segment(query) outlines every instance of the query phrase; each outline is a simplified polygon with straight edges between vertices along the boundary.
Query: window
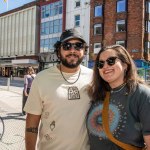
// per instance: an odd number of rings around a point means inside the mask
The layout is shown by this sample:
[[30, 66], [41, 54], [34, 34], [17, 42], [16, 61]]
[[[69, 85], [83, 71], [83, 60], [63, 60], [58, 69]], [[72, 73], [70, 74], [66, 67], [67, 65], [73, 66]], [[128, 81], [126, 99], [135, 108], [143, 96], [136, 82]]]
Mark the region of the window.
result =
[[41, 35], [46, 35], [56, 33], [61, 33], [62, 31], [62, 19], [58, 19], [50, 21], [42, 23], [41, 24]]
[[98, 5], [100, 6], [95, 6], [94, 12], [94, 16], [97, 17], [102, 16], [102, 5]]
[[79, 27], [80, 25], [80, 15], [76, 15], [75, 18], [75, 27]]
[[57, 14], [62, 14], [62, 1], [59, 1], [57, 2], [45, 5], [41, 7], [41, 18], [46, 18], [52, 16], [59, 15]]
[[55, 37], [53, 38], [41, 39], [40, 46], [41, 53], [42, 52], [53, 52], [54, 51], [54, 47], [53, 47], [57, 40], [58, 42], [59, 38], [60, 37]]
[[144, 53], [146, 54], [150, 54], [150, 41], [146, 41], [145, 44]]
[[150, 21], [146, 21], [146, 29], [145, 27], [146, 32], [150, 33]]
[[45, 34], [44, 23], [41, 23], [41, 35], [44, 35]]
[[46, 5], [45, 8], [45, 17], [49, 17], [50, 15], [50, 5]]
[[80, 7], [80, 1], [75, 1], [75, 8], [78, 7]]
[[42, 6], [41, 9], [41, 18], [42, 18], [46, 17], [44, 16], [45, 14], [45, 6]]
[[52, 32], [57, 33], [58, 33], [62, 31], [61, 28], [62, 30], [62, 23], [61, 19], [56, 19], [58, 20], [54, 20], [54, 27], [53, 25], [54, 31]]
[[115, 42], [117, 43], [115, 44], [122, 45], [124, 47], [126, 47], [125, 42], [123, 39], [122, 41], [120, 40]]
[[57, 40], [58, 42], [59, 38], [57, 37], [54, 38], [50, 38], [49, 41], [50, 41], [49, 44], [50, 44], [49, 48], [52, 53], [54, 49], [54, 47], [53, 47]]
[[44, 48], [44, 40], [42, 38], [40, 41], [40, 51], [43, 52]]
[[126, 31], [125, 20], [120, 20], [116, 22], [116, 32], [122, 32]]
[[126, 0], [118, 0], [117, 3], [117, 13], [121, 12], [125, 12], [126, 10]]
[[94, 35], [98, 35], [102, 34], [102, 24], [95, 24], [94, 27]]
[[47, 52], [49, 48], [49, 39], [45, 39], [44, 42], [44, 52]]
[[45, 28], [45, 34], [48, 35], [49, 33], [49, 22], [45, 22], [44, 25], [45, 25], [44, 30]]
[[101, 43], [94, 43], [94, 54], [98, 54], [99, 50], [100, 52], [101, 47]]
[[146, 12], [149, 13], [150, 13], [150, 1], [146, 1]]

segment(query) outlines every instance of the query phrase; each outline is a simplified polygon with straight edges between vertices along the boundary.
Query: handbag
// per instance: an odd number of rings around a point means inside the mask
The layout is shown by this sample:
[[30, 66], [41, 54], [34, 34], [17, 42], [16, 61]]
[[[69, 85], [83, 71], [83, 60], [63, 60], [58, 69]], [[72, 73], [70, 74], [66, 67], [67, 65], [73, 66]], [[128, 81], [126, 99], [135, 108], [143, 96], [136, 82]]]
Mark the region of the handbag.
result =
[[117, 145], [125, 150], [143, 150], [146, 148], [141, 148], [130, 145], [122, 142], [118, 140], [114, 137], [113, 136], [109, 128], [109, 113], [108, 115], [109, 110], [109, 106], [110, 92], [106, 92], [106, 96], [104, 100], [103, 107], [102, 116], [103, 128], [106, 134], [109, 139], [110, 140]]

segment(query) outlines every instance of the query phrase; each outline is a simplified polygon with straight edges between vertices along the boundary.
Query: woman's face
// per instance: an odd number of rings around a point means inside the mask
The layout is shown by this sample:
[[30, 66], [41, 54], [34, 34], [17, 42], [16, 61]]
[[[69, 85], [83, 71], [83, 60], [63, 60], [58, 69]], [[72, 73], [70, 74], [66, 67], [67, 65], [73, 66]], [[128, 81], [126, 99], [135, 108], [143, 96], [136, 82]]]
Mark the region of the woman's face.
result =
[[126, 64], [121, 62], [121, 61], [117, 56], [116, 52], [112, 49], [109, 49], [105, 51], [100, 54], [99, 61], [102, 63], [100, 63], [102, 68], [99, 68], [99, 73], [102, 78], [107, 82], [108, 82], [111, 88], [114, 88], [124, 83], [124, 73], [125, 71], [123, 70], [127, 69], [127, 65]]

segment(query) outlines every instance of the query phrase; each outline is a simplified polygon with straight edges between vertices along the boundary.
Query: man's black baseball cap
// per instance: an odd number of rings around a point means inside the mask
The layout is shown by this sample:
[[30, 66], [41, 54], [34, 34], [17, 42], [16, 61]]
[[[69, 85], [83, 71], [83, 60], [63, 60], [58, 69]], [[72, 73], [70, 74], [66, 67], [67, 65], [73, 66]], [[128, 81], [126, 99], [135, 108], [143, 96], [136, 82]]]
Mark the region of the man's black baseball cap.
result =
[[86, 43], [86, 42], [80, 32], [79, 33], [76, 29], [72, 28], [74, 29], [69, 29], [64, 31], [61, 35], [60, 37], [60, 41], [61, 43], [67, 41], [71, 39], [79, 39], [83, 42]]

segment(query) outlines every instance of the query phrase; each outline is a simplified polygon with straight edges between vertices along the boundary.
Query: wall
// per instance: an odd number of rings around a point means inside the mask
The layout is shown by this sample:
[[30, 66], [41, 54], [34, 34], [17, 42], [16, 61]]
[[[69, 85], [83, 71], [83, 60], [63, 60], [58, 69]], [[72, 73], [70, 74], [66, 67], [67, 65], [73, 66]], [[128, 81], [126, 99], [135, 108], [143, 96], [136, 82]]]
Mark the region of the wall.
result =
[[37, 23], [38, 23], [36, 17], [38, 8], [36, 6], [32, 6], [32, 7], [27, 8], [19, 11], [8, 14], [0, 17], [0, 56], [3, 56], [3, 58], [18, 56], [22, 56], [27, 55], [25, 56], [33, 55], [37, 54], [38, 49], [37, 46], [37, 34], [38, 36]]

